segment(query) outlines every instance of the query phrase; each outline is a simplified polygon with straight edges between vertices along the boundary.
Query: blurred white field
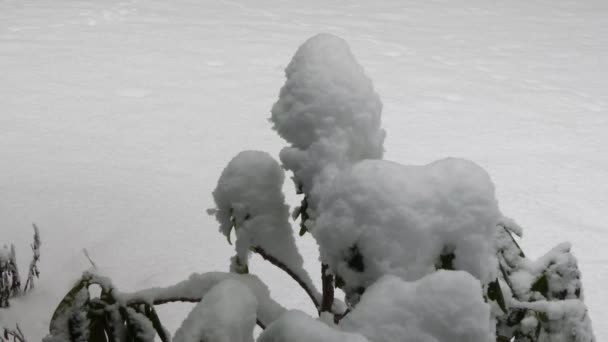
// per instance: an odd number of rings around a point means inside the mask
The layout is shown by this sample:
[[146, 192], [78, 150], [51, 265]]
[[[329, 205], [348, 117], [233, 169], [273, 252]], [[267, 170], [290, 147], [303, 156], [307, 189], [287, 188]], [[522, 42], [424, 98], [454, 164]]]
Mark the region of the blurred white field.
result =
[[[608, 282], [608, 225], [603, 218], [608, 206], [608, 1], [511, 1], [500, 3], [481, 1], [319, 1], [297, 2], [246, 1], [74, 0], [0, 0], [0, 244], [15, 242], [22, 271], [30, 258], [31, 222], [39, 224], [43, 241], [40, 281], [31, 297], [13, 301], [13, 309], [0, 311], [1, 324], [19, 322], [33, 342], [45, 335], [52, 310], [73, 280], [90, 266], [80, 251], [86, 247], [94, 261], [124, 290], [172, 284], [194, 272], [226, 270], [232, 250], [204, 210], [212, 206], [211, 192], [225, 164], [242, 149], [260, 149], [277, 156], [284, 143], [270, 128], [269, 111], [284, 80], [283, 71], [299, 44], [316, 33], [329, 31], [347, 40], [384, 102], [383, 124], [387, 131], [386, 158], [408, 164], [422, 164], [447, 156], [470, 158], [487, 169], [495, 182], [501, 209], [525, 228], [524, 248], [535, 258], [561, 241], [571, 241], [583, 272], [586, 299], [598, 341], [608, 339], [608, 297], [603, 289]], [[305, 294], [288, 278], [256, 258], [251, 269], [268, 282], [275, 298], [286, 305], [314, 311]], [[298, 240], [312, 278], [318, 279], [317, 247], [309, 236]], [[187, 306], [171, 305], [160, 312], [172, 331], [185, 315]], [[290, 182], [284, 186], [292, 205], [298, 204]]]

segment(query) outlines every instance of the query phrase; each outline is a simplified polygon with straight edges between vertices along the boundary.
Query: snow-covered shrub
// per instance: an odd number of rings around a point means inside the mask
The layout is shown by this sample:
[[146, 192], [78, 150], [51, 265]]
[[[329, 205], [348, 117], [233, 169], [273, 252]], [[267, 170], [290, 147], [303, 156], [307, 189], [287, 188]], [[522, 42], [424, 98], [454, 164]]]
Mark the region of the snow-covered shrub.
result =
[[34, 287], [34, 277], [39, 277], [38, 263], [40, 256], [40, 250], [41, 242], [38, 228], [35, 224], [33, 225], [34, 231], [33, 242], [31, 245], [33, 256], [28, 269], [28, 277], [22, 289], [21, 286], [21, 277], [18, 269], [15, 246], [11, 244], [10, 249], [6, 245], [0, 248], [0, 308], [5, 308], [10, 306], [9, 299], [27, 292]]
[[405, 280], [416, 280], [441, 268], [465, 270], [487, 285], [496, 278], [496, 259], [493, 249], [493, 239], [497, 222], [501, 217], [494, 194], [494, 187], [486, 172], [474, 163], [459, 159], [449, 158], [423, 166], [406, 166], [382, 160], [371, 160], [363, 161], [337, 176], [330, 186], [326, 188], [321, 204], [322, 209], [312, 233], [318, 242], [322, 260], [327, 262], [334, 274], [338, 276], [348, 297], [356, 299], [357, 293], [368, 287], [385, 274], [397, 275]]
[[[522, 228], [501, 213], [490, 176], [474, 162], [451, 157], [422, 166], [409, 166], [382, 160], [385, 132], [381, 127], [381, 100], [344, 40], [324, 33], [308, 40], [299, 48], [286, 71], [287, 80], [271, 112], [274, 129], [290, 144], [279, 153], [282, 166], [293, 174], [296, 191], [304, 197], [291, 216], [300, 226], [300, 233], [310, 232], [319, 246], [322, 289], [317, 289], [305, 268], [295, 241], [289, 210], [282, 190], [285, 176], [280, 164], [266, 152], [242, 151], [230, 161], [222, 173], [213, 194], [216, 207], [210, 210], [230, 244], [235, 235], [235, 254], [230, 263], [230, 273], [214, 272], [193, 275], [187, 280], [169, 287], [121, 293], [107, 279], [88, 272], [64, 299], [55, 312], [46, 342], [72, 340], [119, 341], [152, 341], [156, 335], [163, 341], [172, 340], [155, 313], [153, 306], [171, 302], [198, 302], [176, 332], [175, 341], [235, 342], [254, 341], [254, 323], [264, 329], [257, 342], [340, 341], [370, 342], [535, 341], [595, 341], [583, 300], [580, 272], [567, 244], [560, 245], [535, 262], [526, 258], [512, 234], [522, 235]], [[254, 252], [287, 273], [308, 295], [318, 311], [318, 319], [298, 311], [288, 311], [271, 298], [268, 288], [251, 271], [248, 260]], [[94, 283], [102, 288], [99, 298], [92, 298], [87, 288]], [[346, 303], [334, 297], [335, 287], [344, 289]]]
[[[297, 191], [306, 195], [298, 212], [305, 218], [315, 219], [318, 204], [321, 199], [323, 189], [343, 169], [360, 160], [381, 158], [383, 154], [383, 143], [386, 133], [380, 126], [382, 104], [371, 82], [353, 56], [347, 43], [338, 37], [326, 34], [321, 34], [308, 40], [299, 48], [286, 70], [286, 81], [280, 92], [279, 99], [273, 106], [271, 120], [277, 133], [292, 145], [281, 150], [280, 158], [285, 168], [293, 172]], [[304, 220], [302, 221], [312, 227], [313, 220]], [[306, 226], [302, 225], [302, 233], [306, 230]]]

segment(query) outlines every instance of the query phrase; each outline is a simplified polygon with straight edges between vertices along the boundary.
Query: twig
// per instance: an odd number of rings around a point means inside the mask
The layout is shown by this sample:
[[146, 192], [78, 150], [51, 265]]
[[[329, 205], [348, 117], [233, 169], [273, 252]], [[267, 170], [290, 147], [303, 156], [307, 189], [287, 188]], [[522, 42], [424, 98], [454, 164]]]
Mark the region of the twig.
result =
[[27, 292], [29, 288], [30, 290], [34, 288], [34, 275], [37, 279], [40, 273], [37, 266], [40, 256], [40, 248], [41, 242], [38, 227], [33, 223], [34, 233], [34, 241], [31, 246], [33, 253], [33, 258], [30, 264], [29, 269], [28, 278], [25, 284], [23, 292]]
[[84, 248], [82, 249], [85, 256], [91, 264], [95, 270], [96, 268], [97, 270], [97, 266], [96, 265], [90, 257], [86, 248]]
[[[157, 299], [154, 299], [151, 304], [154, 305], [160, 305], [177, 302], [185, 302], [196, 303], [202, 301], [202, 296], [200, 297], [173, 297]], [[130, 300], [126, 302], [128, 306], [147, 304], [149, 305], [149, 303], [145, 301], [141, 300]], [[256, 317], [256, 322], [259, 327], [265, 329], [267, 325]]]
[[259, 254], [263, 258], [284, 271], [290, 276], [301, 286], [311, 299], [317, 309], [319, 311], [321, 307], [315, 292], [296, 274], [288, 267], [282, 262], [271, 255], [267, 254], [265, 250], [257, 246], [252, 248], [253, 251]]
[[[6, 341], [8, 341], [10, 337], [12, 337], [14, 342], [18, 341], [19, 342], [28, 342], [25, 338], [23, 333], [18, 324], [16, 324], [16, 330], [9, 329], [5, 327], [3, 329], [3, 336]], [[4, 341], [1, 336], [0, 339], [2, 341]]]
[[322, 264], [321, 268], [322, 290], [323, 291], [322, 296], [322, 300], [320, 310], [320, 312], [332, 312], [332, 307], [334, 300], [334, 276], [328, 272], [329, 268], [327, 264]]

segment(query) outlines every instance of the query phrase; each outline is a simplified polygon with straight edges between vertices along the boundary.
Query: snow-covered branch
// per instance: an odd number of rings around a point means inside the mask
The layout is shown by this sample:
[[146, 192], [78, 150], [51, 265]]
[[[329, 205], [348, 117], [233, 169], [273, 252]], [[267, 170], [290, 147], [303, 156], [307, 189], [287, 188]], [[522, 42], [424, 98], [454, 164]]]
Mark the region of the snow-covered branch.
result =
[[17, 323], [16, 325], [16, 329], [11, 329], [4, 327], [3, 329], [2, 336], [0, 336], [0, 342], [4, 342], [4, 341], [8, 342], [12, 337], [13, 342], [27, 342], [27, 341], [19, 325]]
[[147, 303], [153, 305], [157, 305], [176, 301], [197, 302], [201, 301], [206, 293], [210, 291], [213, 287], [222, 281], [229, 279], [237, 280], [249, 288], [256, 298], [257, 302], [257, 319], [260, 326], [265, 327], [277, 318], [285, 309], [270, 297], [270, 293], [266, 285], [257, 277], [253, 275], [243, 275], [231, 273], [219, 272], [208, 272], [210, 273], [193, 274], [186, 280], [171, 286], [160, 288], [152, 288], [139, 291], [132, 293], [121, 293], [116, 296], [122, 302], [128, 305], [136, 303]]
[[[321, 267], [322, 292], [322, 298], [321, 305], [319, 310], [322, 314], [322, 312], [332, 312], [332, 307], [334, 303], [334, 277], [329, 271], [329, 267], [327, 264], [323, 263]], [[339, 313], [340, 316], [344, 313]]]
[[11, 244], [10, 249], [6, 246], [0, 249], [0, 308], [9, 307], [9, 299], [22, 294], [33, 288], [34, 284], [34, 277], [38, 277], [40, 273], [38, 269], [37, 264], [40, 258], [40, 235], [37, 227], [34, 223], [34, 233], [33, 242], [31, 246], [33, 254], [32, 260], [29, 267], [28, 278], [22, 290], [21, 285], [21, 277], [18, 268], [15, 245]]
[[41, 242], [38, 227], [33, 223], [34, 234], [34, 238], [33, 236], [34, 241], [31, 245], [32, 253], [33, 251], [33, 256], [29, 266], [28, 277], [23, 290], [25, 292], [34, 288], [34, 277], [38, 278], [40, 274], [39, 270], [37, 265], [40, 258], [40, 250]]
[[257, 253], [264, 259], [268, 261], [279, 268], [284, 271], [300, 285], [304, 290], [310, 298], [317, 309], [321, 311], [321, 304], [319, 301], [319, 294], [317, 290], [310, 287], [310, 284], [301, 279], [298, 274], [293, 271], [285, 264], [276, 258], [266, 252], [263, 248], [259, 247], [252, 247], [252, 250]]

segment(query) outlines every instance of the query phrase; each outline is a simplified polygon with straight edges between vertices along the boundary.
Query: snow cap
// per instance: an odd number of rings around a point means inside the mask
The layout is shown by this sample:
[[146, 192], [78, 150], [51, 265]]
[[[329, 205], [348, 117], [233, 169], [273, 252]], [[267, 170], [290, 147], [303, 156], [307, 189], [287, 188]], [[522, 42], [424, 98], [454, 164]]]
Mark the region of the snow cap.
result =
[[494, 193], [494, 187], [486, 171], [472, 162], [461, 159], [448, 158], [423, 166], [407, 166], [383, 160], [369, 160], [358, 163], [351, 169], [339, 175], [327, 189], [320, 204], [321, 210], [313, 233], [319, 245], [321, 257], [346, 284], [345, 292], [364, 289], [386, 274], [396, 275], [405, 280], [416, 280], [440, 268], [464, 270], [485, 283], [495, 279], [496, 261], [493, 244], [497, 223], [501, 216]]
[[233, 158], [222, 172], [213, 195], [217, 208], [213, 213], [220, 224], [220, 231], [228, 237], [234, 225], [241, 226], [245, 220], [249, 220], [261, 217], [268, 217], [287, 220], [290, 215], [282, 191], [282, 187], [284, 180], [284, 173], [280, 166], [268, 153], [259, 151], [243, 151]]
[[196, 342], [200, 341], [213, 342], [253, 342], [253, 332], [256, 322], [256, 316], [257, 300], [253, 293], [246, 285], [235, 279], [227, 279], [214, 286], [192, 310], [176, 332], [173, 341], [178, 342]]
[[328, 34], [319, 34], [309, 39], [299, 48], [286, 70], [286, 81], [280, 92], [279, 98], [272, 108], [271, 120], [274, 128], [291, 146], [284, 148], [280, 154], [280, 159], [286, 168], [294, 172], [296, 185], [302, 191], [308, 195], [310, 217], [315, 218], [315, 208], [319, 198], [318, 191], [336, 175], [341, 168], [363, 159], [382, 157], [385, 132], [380, 126], [382, 105], [370, 79], [364, 74], [362, 68], [355, 59], [347, 43], [341, 38]]
[[340, 322], [340, 327], [346, 331], [360, 333], [375, 342], [392, 342], [396, 341], [413, 342], [494, 341], [495, 337], [490, 316], [490, 307], [482, 298], [480, 282], [467, 273], [460, 271], [445, 271], [441, 270], [414, 282], [406, 282], [397, 277], [389, 275], [383, 277], [366, 290], [357, 307]]

